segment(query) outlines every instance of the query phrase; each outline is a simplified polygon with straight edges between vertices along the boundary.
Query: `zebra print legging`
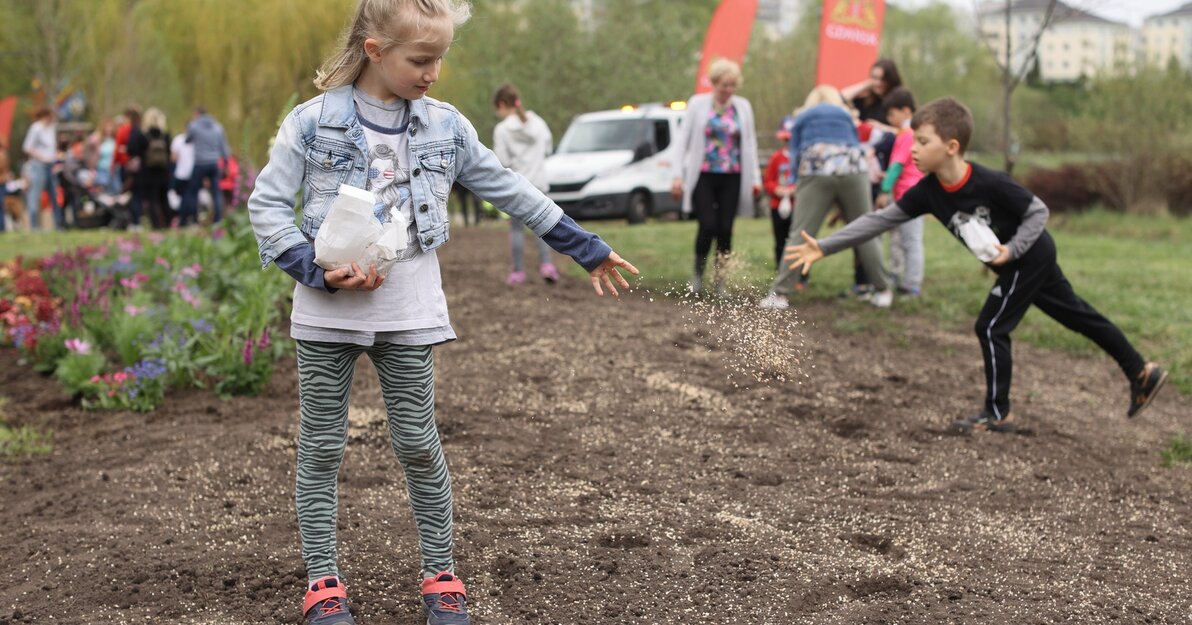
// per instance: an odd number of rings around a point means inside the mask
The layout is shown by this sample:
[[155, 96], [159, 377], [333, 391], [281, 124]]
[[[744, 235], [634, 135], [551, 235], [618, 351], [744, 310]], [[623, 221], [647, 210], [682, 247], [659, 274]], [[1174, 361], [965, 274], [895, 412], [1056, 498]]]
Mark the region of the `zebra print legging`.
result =
[[300, 432], [297, 459], [296, 502], [304, 563], [310, 580], [338, 574], [336, 549], [337, 477], [347, 441], [349, 396], [356, 360], [361, 353], [367, 353], [377, 369], [385, 402], [391, 446], [405, 472], [409, 497], [420, 539], [423, 573], [427, 576], [453, 569], [452, 546], [452, 495], [448, 472], [434, 420], [434, 382], [432, 349], [428, 346], [407, 346], [380, 344], [371, 347], [297, 340], [300, 413]]

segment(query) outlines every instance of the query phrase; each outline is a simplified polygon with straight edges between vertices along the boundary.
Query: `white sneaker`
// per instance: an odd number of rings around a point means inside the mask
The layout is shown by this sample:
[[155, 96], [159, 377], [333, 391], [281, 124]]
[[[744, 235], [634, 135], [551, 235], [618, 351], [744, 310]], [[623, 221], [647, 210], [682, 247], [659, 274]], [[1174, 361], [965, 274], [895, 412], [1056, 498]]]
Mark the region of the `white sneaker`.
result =
[[771, 292], [766, 297], [759, 301], [758, 307], [764, 309], [770, 309], [783, 310], [789, 308], [789, 299], [783, 295]]
[[868, 299], [869, 303], [878, 308], [890, 308], [894, 298], [894, 294], [892, 289], [887, 289], [885, 290], [876, 292]]

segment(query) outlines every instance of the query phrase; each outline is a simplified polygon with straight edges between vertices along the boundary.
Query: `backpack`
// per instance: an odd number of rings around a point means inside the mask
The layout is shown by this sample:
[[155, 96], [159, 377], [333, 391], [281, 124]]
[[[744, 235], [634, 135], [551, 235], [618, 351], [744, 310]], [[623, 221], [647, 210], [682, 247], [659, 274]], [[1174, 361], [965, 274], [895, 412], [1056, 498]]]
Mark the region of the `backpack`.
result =
[[169, 146], [164, 135], [158, 135], [149, 138], [148, 146], [145, 153], [144, 166], [149, 168], [160, 169], [168, 168], [169, 162]]

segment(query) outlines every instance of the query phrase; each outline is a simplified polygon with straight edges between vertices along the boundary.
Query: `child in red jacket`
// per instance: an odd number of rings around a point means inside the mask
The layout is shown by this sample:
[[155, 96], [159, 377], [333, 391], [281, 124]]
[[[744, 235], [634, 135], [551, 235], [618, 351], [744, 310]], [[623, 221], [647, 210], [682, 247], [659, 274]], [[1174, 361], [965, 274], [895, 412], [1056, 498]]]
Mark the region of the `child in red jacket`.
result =
[[[775, 246], [775, 259], [776, 265], [781, 262], [785, 241], [788, 235], [793, 216], [796, 186], [791, 183], [791, 162], [789, 148], [790, 130], [794, 122], [793, 116], [786, 116], [775, 135], [781, 145], [780, 149], [775, 151], [769, 161], [763, 179], [763, 186], [770, 199], [771, 216]], [[802, 276], [794, 287], [799, 290], [805, 288], [807, 276]]]

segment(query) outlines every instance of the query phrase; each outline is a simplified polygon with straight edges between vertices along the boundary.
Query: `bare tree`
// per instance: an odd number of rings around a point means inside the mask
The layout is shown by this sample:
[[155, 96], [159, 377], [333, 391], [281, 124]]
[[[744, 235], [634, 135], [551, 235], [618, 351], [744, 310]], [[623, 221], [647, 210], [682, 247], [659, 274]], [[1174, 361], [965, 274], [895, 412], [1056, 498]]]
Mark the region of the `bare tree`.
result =
[[1012, 96], [1014, 91], [1033, 68], [1038, 57], [1038, 47], [1043, 34], [1056, 17], [1057, 9], [1062, 6], [1058, 0], [1046, 0], [1045, 5], [1037, 7], [1043, 11], [1043, 16], [1027, 39], [1025, 51], [1021, 65], [1015, 68], [1011, 18], [1014, 8], [1041, 4], [1022, 0], [1005, 0], [1002, 12], [1004, 20], [1004, 50], [1002, 55], [998, 54], [983, 33], [983, 25], [987, 19], [993, 19], [997, 11], [991, 4], [978, 2], [975, 8], [982, 41], [990, 51], [999, 67], [1002, 77], [1003, 120], [1001, 142], [1004, 154], [1004, 168], [1007, 173], [1012, 173], [1015, 162], [1015, 156], [1012, 147], [1011, 125], [1012, 119]]

